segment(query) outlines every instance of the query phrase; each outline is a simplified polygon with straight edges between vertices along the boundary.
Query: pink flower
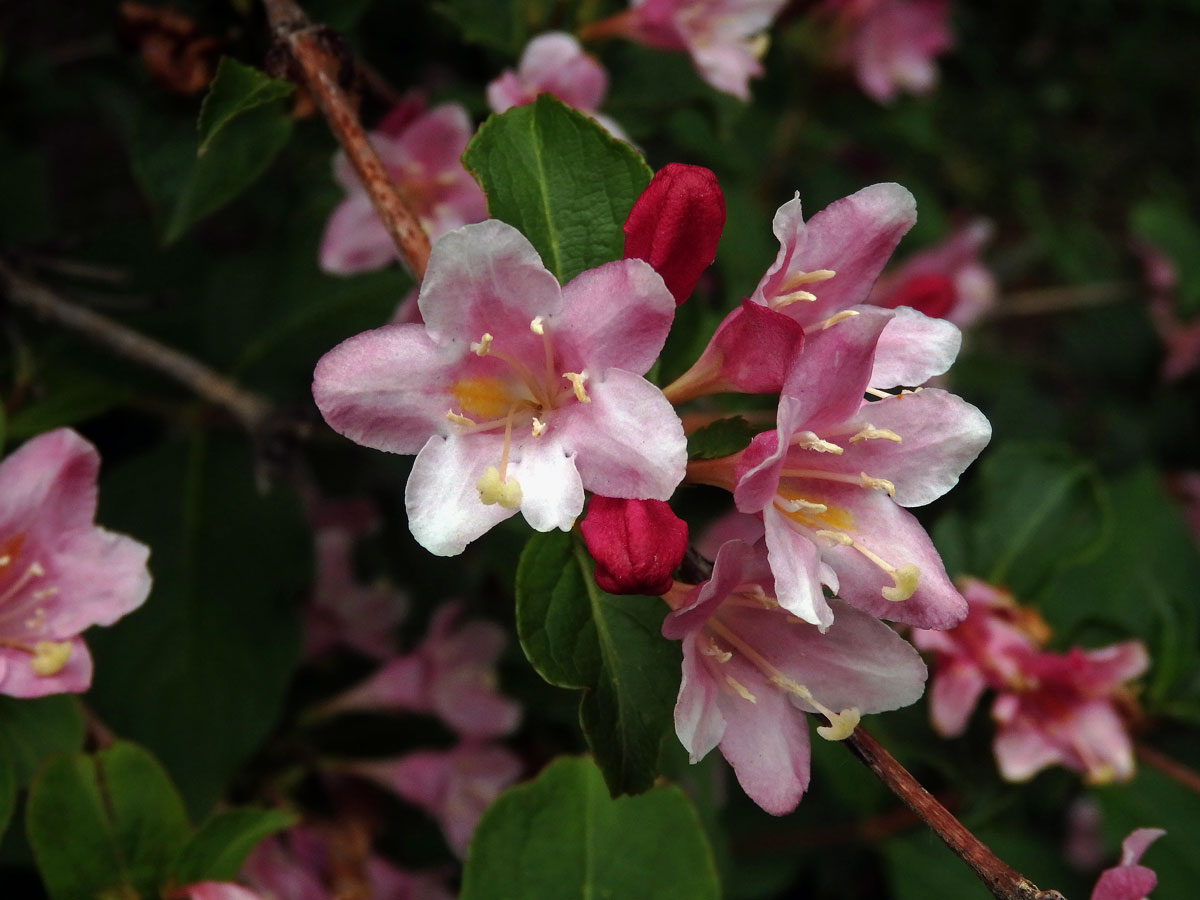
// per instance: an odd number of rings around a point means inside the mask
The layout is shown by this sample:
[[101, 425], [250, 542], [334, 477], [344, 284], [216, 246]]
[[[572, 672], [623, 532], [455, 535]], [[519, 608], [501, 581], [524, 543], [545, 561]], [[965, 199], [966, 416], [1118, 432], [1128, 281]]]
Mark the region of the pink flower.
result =
[[1200, 471], [1187, 471], [1178, 473], [1169, 480], [1169, 487], [1172, 494], [1180, 503], [1188, 526], [1198, 544], [1200, 544]]
[[491, 802], [507, 787], [519, 778], [523, 768], [520, 760], [501, 746], [466, 743], [447, 751], [423, 751], [392, 759], [348, 765], [345, 770], [369, 779], [394, 792], [408, 802], [421, 808], [438, 821], [450, 847], [460, 856], [464, 855], [477, 822]]
[[[412, 103], [405, 103], [381, 124], [381, 130], [368, 135], [393, 181], [434, 240], [449, 230], [486, 218], [485, 199], [481, 189], [461, 164], [460, 158], [474, 130], [465, 108], [455, 104], [444, 104], [411, 118]], [[327, 224], [319, 252], [320, 268], [332, 274], [347, 275], [384, 267], [397, 258], [397, 250], [345, 155], [340, 151], [334, 158], [334, 177], [347, 192], [347, 197], [334, 211]]]
[[912, 647], [883, 623], [835, 600], [837, 622], [825, 632], [788, 614], [775, 599], [774, 582], [763, 547], [734, 540], [723, 545], [717, 555], [711, 580], [690, 589], [681, 585], [676, 609], [663, 621], [664, 636], [683, 641], [683, 675], [675, 711], [676, 732], [694, 763], [718, 746], [748, 796], [769, 814], [781, 815], [794, 810], [809, 782], [809, 738], [804, 712], [825, 715], [830, 724], [818, 727], [818, 735], [835, 741], [849, 736], [863, 714], [898, 708], [915, 702], [922, 693], [926, 669]]
[[1026, 781], [1042, 769], [1055, 763], [1081, 773], [1088, 783], [1099, 784], [1130, 779], [1135, 771], [1132, 744], [1117, 707], [1123, 683], [1143, 673], [1149, 664], [1146, 650], [1140, 642], [1130, 641], [1096, 650], [1073, 648], [1065, 654], [1029, 653], [1021, 664], [1021, 686], [998, 694], [991, 713], [998, 726], [994, 749], [1001, 775], [1011, 781]]
[[993, 227], [986, 220], [978, 220], [954, 233], [940, 243], [914, 255], [892, 271], [885, 273], [872, 290], [867, 302], [885, 308], [910, 307], [931, 317], [946, 319], [963, 329], [974, 323], [995, 304], [997, 293], [995, 278], [980, 260], [979, 251], [990, 238]]
[[607, 91], [608, 77], [602, 65], [592, 56], [584, 52], [575, 38], [567, 33], [551, 32], [534, 37], [524, 49], [516, 71], [506, 69], [487, 86], [488, 105], [495, 114], [532, 103], [540, 93], [549, 93], [568, 105], [593, 117], [614, 136], [622, 140], [627, 139], [622, 129], [612, 119], [597, 113]]
[[506, 642], [505, 632], [493, 623], [477, 620], [460, 623], [461, 605], [448, 602], [434, 613], [427, 637], [412, 653], [388, 661], [369, 679], [336, 698], [323, 708], [325, 713], [358, 710], [404, 711], [434, 714], [464, 737], [487, 738], [511, 733], [519, 724], [521, 712], [519, 705], [498, 693], [495, 666]]
[[968, 615], [959, 625], [947, 631], [914, 629], [910, 637], [917, 648], [934, 654], [933, 676], [930, 694], [930, 712], [934, 728], [944, 737], [960, 736], [965, 730], [970, 716], [985, 689], [1001, 690], [1023, 683], [1022, 661], [1049, 637], [1048, 628], [1032, 610], [1018, 606], [1009, 593], [977, 579], [967, 578], [960, 582], [962, 594], [968, 605]]
[[585, 30], [585, 37], [618, 34], [651, 47], [666, 50], [688, 52], [700, 76], [714, 88], [749, 101], [749, 79], [764, 74], [760, 61], [767, 48], [765, 32], [784, 5], [785, 0], [632, 0], [632, 8], [625, 13]]
[[596, 561], [594, 577], [600, 589], [615, 594], [637, 594], [660, 595], [669, 591], [673, 583], [672, 574], [679, 566], [687, 549], [688, 531], [687, 523], [677, 517], [666, 503], [656, 500], [625, 500], [594, 495], [589, 502], [587, 513], [579, 526], [589, 552]]
[[845, 34], [836, 53], [843, 63], [853, 68], [861, 89], [878, 102], [890, 103], [901, 90], [923, 95], [935, 86], [938, 74], [933, 59], [952, 46], [953, 38], [948, 26], [948, 2], [944, 0], [833, 0], [828, 4], [838, 17], [838, 26]]
[[950, 628], [966, 615], [966, 604], [947, 578], [940, 558], [920, 523], [904, 508], [926, 505], [949, 490], [990, 439], [990, 424], [976, 408], [943, 390], [923, 389], [865, 403], [862, 399], [876, 365], [875, 345], [894, 312], [864, 307], [860, 312], [810, 336], [784, 386], [778, 409], [776, 430], [759, 434], [739, 456], [690, 464], [690, 478], [731, 487], [740, 511], [761, 514], [779, 601], [791, 613], [824, 629], [834, 620], [823, 591], [825, 585], [851, 605], [876, 616], [928, 628]]
[[1133, 831], [1122, 843], [1122, 853], [1119, 865], [1103, 872], [1096, 884], [1090, 900], [1147, 900], [1147, 895], [1156, 886], [1157, 880], [1155, 874], [1151, 869], [1139, 864], [1142, 856], [1150, 845], [1165, 834], [1165, 830], [1154, 828], [1140, 828]]
[[146, 566], [149, 548], [132, 539], [95, 526], [100, 458], [95, 448], [72, 429], [62, 428], [31, 439], [0, 463], [0, 693], [23, 698], [87, 690], [92, 679], [92, 660], [80, 633], [92, 625], [109, 625], [141, 605], [150, 591], [151, 579]]
[[453, 895], [438, 876], [431, 873], [415, 873], [400, 869], [370, 851], [369, 837], [361, 826], [351, 822], [349, 827], [321, 829], [309, 826], [297, 826], [281, 837], [262, 841], [246, 860], [241, 876], [269, 900], [324, 900], [344, 896], [366, 896], [376, 900], [453, 900]]
[[584, 490], [627, 499], [668, 499], [686, 471], [686, 444], [681, 423], [661, 391], [640, 376], [656, 359], [671, 324], [676, 303], [657, 273], [642, 260], [619, 260], [582, 273], [562, 289], [520, 232], [493, 219], [447, 234], [435, 245], [418, 300], [425, 325], [389, 325], [350, 338], [325, 355], [316, 366], [313, 390], [317, 405], [332, 428], [366, 446], [397, 453], [418, 453], [405, 491], [410, 528], [419, 543], [437, 555], [451, 555], [518, 510], [536, 531], [569, 530], [583, 509]]
[[382, 584], [360, 585], [355, 577], [352, 564], [353, 546], [357, 538], [374, 527], [374, 513], [366, 501], [327, 502], [321, 503], [316, 516], [316, 572], [312, 601], [306, 613], [305, 625], [306, 641], [305, 656], [315, 657], [338, 645], [344, 645], [376, 659], [386, 658], [393, 653], [393, 629], [406, 616], [407, 599], [394, 589]]
[[1178, 270], [1174, 260], [1156, 246], [1143, 239], [1134, 243], [1135, 250], [1142, 259], [1146, 284], [1149, 289], [1149, 311], [1152, 324], [1166, 353], [1162, 366], [1162, 379], [1169, 382], [1177, 381], [1200, 367], [1200, 316], [1189, 322], [1181, 321], [1176, 312], [1176, 290], [1178, 282]]
[[678, 304], [684, 302], [694, 289], [701, 275], [713, 261], [726, 216], [723, 196], [714, 173], [704, 167], [670, 163], [657, 172], [632, 207], [623, 228], [625, 236], [625, 257], [644, 259], [660, 274]]
[[[798, 339], [782, 330], [781, 319], [790, 319], [806, 334], [814, 334], [843, 318], [865, 309], [872, 287], [899, 241], [916, 220], [915, 200], [907, 190], [897, 184], [877, 184], [833, 203], [805, 224], [798, 196], [778, 209], [772, 225], [781, 249], [750, 298], [726, 317], [696, 364], [666, 390], [675, 402], [717, 391], [777, 392], [791, 362], [788, 352]], [[962, 333], [951, 323], [902, 306], [886, 323], [877, 343], [869, 386], [878, 389], [919, 385], [947, 370], [958, 353]], [[750, 310], [750, 302], [764, 310]], [[755, 321], [745, 321], [753, 313]]]
[[186, 900], [264, 900], [260, 895], [242, 886], [228, 882], [216, 882], [211, 881], [196, 883], [180, 887], [169, 892], [167, 896], [171, 898], [186, 898]]

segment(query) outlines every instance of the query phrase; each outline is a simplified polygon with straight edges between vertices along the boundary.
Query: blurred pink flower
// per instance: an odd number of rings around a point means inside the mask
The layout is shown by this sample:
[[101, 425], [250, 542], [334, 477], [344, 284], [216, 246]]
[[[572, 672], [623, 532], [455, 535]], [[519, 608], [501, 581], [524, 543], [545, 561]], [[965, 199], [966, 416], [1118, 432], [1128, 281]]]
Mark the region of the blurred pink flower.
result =
[[407, 599], [395, 589], [381, 583], [362, 585], [356, 580], [352, 563], [352, 553], [355, 540], [375, 527], [374, 511], [366, 501], [323, 501], [315, 514], [316, 572], [312, 599], [305, 616], [306, 657], [315, 657], [340, 644], [377, 659], [384, 659], [394, 652], [394, 628], [406, 616]]
[[1148, 894], [1156, 886], [1157, 878], [1152, 870], [1140, 864], [1140, 859], [1150, 845], [1165, 834], [1165, 830], [1154, 828], [1141, 828], [1133, 831], [1122, 843], [1122, 853], [1119, 865], [1103, 872], [1096, 884], [1090, 900], [1147, 900]]
[[829, 723], [816, 729], [823, 738], [841, 741], [853, 731], [861, 714], [900, 708], [916, 701], [923, 691], [926, 669], [914, 649], [881, 621], [834, 600], [837, 621], [825, 632], [788, 614], [775, 599], [774, 582], [764, 546], [734, 540], [723, 545], [717, 555], [711, 579], [698, 586], [677, 585], [677, 593], [667, 600], [676, 608], [663, 623], [664, 636], [683, 641], [683, 675], [675, 711], [676, 732], [694, 764], [716, 746], [732, 765], [746, 794], [765, 811], [779, 816], [794, 809], [808, 785], [810, 747], [805, 712], [827, 716]]
[[[434, 241], [449, 230], [485, 219], [487, 214], [484, 194], [459, 160], [474, 130], [465, 108], [455, 104], [444, 104], [414, 116], [412, 100], [395, 109], [369, 137], [393, 181]], [[332, 274], [347, 275], [384, 267], [399, 257], [393, 241], [376, 213], [370, 199], [342, 151], [334, 156], [333, 175], [348, 194], [327, 223], [319, 253], [320, 268]]]
[[327, 713], [357, 710], [425, 713], [435, 715], [462, 736], [472, 738], [496, 737], [510, 733], [520, 724], [521, 706], [498, 692], [495, 665], [506, 642], [505, 631], [493, 623], [477, 620], [460, 623], [461, 604], [447, 602], [434, 615], [426, 637], [412, 653], [389, 660], [367, 680], [331, 701], [322, 710]]
[[[169, 900], [234, 900], [265, 900], [259, 894], [239, 885], [229, 882], [218, 882], [208, 881], [182, 886], [166, 893]], [[269, 900], [290, 900], [282, 898], [269, 898]]]
[[436, 874], [408, 872], [371, 853], [367, 836], [361, 829], [351, 828], [343, 831], [323, 830], [308, 826], [297, 826], [281, 836], [261, 842], [248, 856], [240, 876], [269, 900], [332, 900], [344, 896], [368, 896], [373, 900], [453, 900], [454, 895]]
[[1179, 472], [1169, 480], [1170, 490], [1180, 503], [1188, 526], [1197, 542], [1200, 543], [1200, 471]]
[[101, 459], [95, 448], [75, 431], [63, 428], [32, 438], [0, 463], [0, 693], [23, 698], [87, 690], [92, 679], [92, 660], [80, 633], [92, 625], [110, 625], [142, 604], [150, 591], [151, 578], [147, 568], [148, 548], [134, 539], [104, 530], [94, 524], [98, 496], [97, 481]]
[[424, 810], [439, 823], [451, 850], [464, 857], [474, 829], [484, 811], [501, 792], [519, 778], [523, 769], [521, 761], [509, 751], [497, 745], [470, 742], [461, 744], [449, 751], [421, 751], [391, 759], [347, 764], [343, 770], [371, 780]]
[[437, 555], [457, 555], [469, 543], [519, 510], [536, 531], [569, 530], [583, 510], [585, 489], [611, 497], [667, 500], [684, 476], [687, 446], [678, 417], [660, 390], [642, 377], [660, 352], [674, 316], [675, 301], [658, 274], [641, 259], [620, 260], [583, 272], [562, 288], [527, 239], [509, 225], [491, 220], [450, 233], [434, 246], [418, 300], [425, 325], [389, 325], [350, 338], [326, 354], [316, 366], [312, 393], [328, 424], [356, 442], [388, 452], [417, 454], [405, 493], [410, 529], [420, 544]]
[[621, 128], [611, 119], [598, 113], [608, 87], [608, 76], [603, 66], [591, 55], [585, 52], [573, 36], [558, 31], [537, 36], [526, 45], [516, 70], [506, 69], [487, 86], [487, 100], [492, 111], [498, 113], [533, 102], [540, 93], [548, 93], [570, 106], [593, 117], [616, 138], [628, 140]]
[[980, 259], [980, 250], [991, 237], [992, 225], [984, 220], [978, 220], [953, 233], [939, 244], [916, 253], [894, 269], [884, 273], [871, 292], [867, 302], [884, 308], [911, 307], [929, 316], [948, 320], [961, 328], [967, 328], [990, 310], [996, 300], [997, 288], [994, 276]]
[[1162, 365], [1162, 378], [1169, 382], [1179, 380], [1200, 367], [1200, 315], [1186, 322], [1177, 316], [1175, 291], [1178, 284], [1178, 270], [1174, 261], [1156, 246], [1144, 240], [1134, 242], [1134, 248], [1143, 261], [1146, 285], [1149, 289], [1148, 303], [1151, 321], [1166, 353]]
[[733, 95], [744, 101], [749, 100], [749, 79], [763, 75], [761, 59], [767, 48], [766, 31], [784, 5], [786, 0], [632, 0], [632, 9], [586, 28], [583, 33], [584, 38], [619, 35], [653, 48], [687, 52], [700, 76], [716, 89]]
[[836, 16], [835, 27], [841, 36], [835, 53], [840, 62], [852, 68], [862, 90], [879, 103], [890, 103], [901, 90], [923, 95], [935, 86], [938, 75], [933, 59], [952, 46], [953, 38], [948, 25], [948, 0], [828, 0], [826, 8]]

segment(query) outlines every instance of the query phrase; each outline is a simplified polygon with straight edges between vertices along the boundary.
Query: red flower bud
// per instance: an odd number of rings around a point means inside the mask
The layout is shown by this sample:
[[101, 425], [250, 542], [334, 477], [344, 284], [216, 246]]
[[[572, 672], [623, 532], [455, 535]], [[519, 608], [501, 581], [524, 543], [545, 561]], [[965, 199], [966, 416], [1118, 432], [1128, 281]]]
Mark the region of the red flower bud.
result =
[[679, 305], [687, 299], [705, 269], [713, 262], [726, 215], [723, 197], [714, 173], [703, 167], [672, 163], [657, 172], [634, 204], [623, 227], [626, 237], [624, 257], [644, 259], [660, 274]]
[[600, 588], [610, 593], [661, 595], [670, 589], [673, 583], [672, 574], [682, 561], [687, 546], [688, 528], [686, 523], [674, 515], [667, 503], [656, 500], [629, 500], [595, 495], [591, 499], [580, 527], [586, 546], [596, 562], [594, 577]]

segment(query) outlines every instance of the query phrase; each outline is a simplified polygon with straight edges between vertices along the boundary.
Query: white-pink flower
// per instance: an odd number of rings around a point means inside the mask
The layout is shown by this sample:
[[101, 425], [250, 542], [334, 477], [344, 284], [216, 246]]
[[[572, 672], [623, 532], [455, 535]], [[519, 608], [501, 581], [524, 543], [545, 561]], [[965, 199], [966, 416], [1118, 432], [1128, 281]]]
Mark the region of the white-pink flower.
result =
[[623, 130], [611, 119], [598, 112], [608, 88], [608, 74], [595, 57], [585, 52], [573, 36], [562, 32], [551, 32], [534, 37], [524, 49], [516, 70], [506, 69], [487, 86], [487, 100], [492, 111], [498, 113], [533, 102], [540, 93], [548, 93], [570, 106], [593, 117], [615, 137], [626, 140]]
[[110, 625], [142, 604], [150, 591], [151, 579], [146, 566], [149, 548], [131, 538], [106, 531], [94, 524], [100, 458], [95, 448], [72, 429], [62, 428], [32, 439], [0, 463], [0, 692], [21, 698], [87, 690], [91, 682], [93, 663], [80, 633], [92, 625]]
[[949, 7], [947, 0], [830, 0], [827, 5], [837, 17], [837, 26], [844, 33], [836, 54], [843, 63], [853, 68], [858, 82], [864, 92], [881, 103], [891, 102], [900, 91], [924, 94], [935, 86], [938, 74], [934, 58], [953, 46], [953, 38], [947, 23]]
[[1154, 871], [1140, 864], [1141, 858], [1151, 844], [1166, 833], [1162, 828], [1139, 828], [1131, 832], [1122, 843], [1122, 854], [1118, 865], [1103, 872], [1094, 887], [1090, 900], [1148, 900], [1148, 894], [1158, 884]]
[[824, 715], [830, 722], [817, 728], [821, 736], [835, 741], [849, 736], [863, 714], [895, 709], [915, 702], [923, 692], [926, 670], [915, 650], [884, 623], [835, 600], [838, 620], [825, 632], [788, 614], [775, 599], [774, 581], [764, 547], [734, 540], [723, 545], [717, 554], [711, 579], [676, 598], [678, 608], [664, 620], [663, 635], [683, 642], [683, 675], [675, 711], [676, 733], [695, 763], [716, 746], [733, 767], [746, 794], [767, 812], [780, 816], [795, 808], [809, 781], [809, 738], [805, 712]]
[[642, 377], [658, 355], [674, 317], [675, 301], [658, 274], [644, 261], [626, 258], [584, 272], [561, 288], [526, 238], [505, 223], [492, 220], [448, 233], [434, 246], [418, 300], [424, 324], [393, 324], [352, 337], [323, 356], [315, 370], [313, 392], [317, 405], [331, 427], [361, 444], [389, 452], [417, 454], [405, 493], [410, 528], [419, 543], [437, 555], [454, 555], [493, 526], [519, 511], [536, 531], [569, 530], [583, 509], [584, 489], [612, 497], [668, 500], [686, 471], [686, 443], [680, 421], [661, 391]]
[[[459, 160], [474, 130], [466, 110], [458, 104], [442, 104], [414, 117], [409, 115], [411, 104], [404, 104], [397, 115], [390, 116], [369, 136], [392, 180], [434, 240], [447, 231], [486, 218], [486, 201], [480, 188]], [[397, 250], [345, 154], [340, 151], [334, 156], [333, 175], [348, 195], [333, 212], [324, 232], [319, 253], [320, 267], [331, 274], [347, 275], [384, 267], [399, 257]]]
[[498, 737], [512, 732], [520, 722], [521, 706], [498, 692], [495, 666], [506, 642], [505, 631], [493, 623], [481, 620], [460, 621], [461, 604], [447, 602], [434, 613], [427, 636], [413, 652], [390, 660], [365, 681], [336, 698], [324, 707], [326, 712], [365, 711], [411, 712], [434, 714], [462, 736], [473, 738]]

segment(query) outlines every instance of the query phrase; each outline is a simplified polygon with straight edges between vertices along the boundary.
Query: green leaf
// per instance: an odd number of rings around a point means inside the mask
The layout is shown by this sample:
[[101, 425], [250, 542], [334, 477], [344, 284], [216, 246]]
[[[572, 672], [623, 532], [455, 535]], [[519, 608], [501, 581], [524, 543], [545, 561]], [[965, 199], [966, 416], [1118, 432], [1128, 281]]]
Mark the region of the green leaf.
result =
[[555, 0], [509, 0], [503, 3], [492, 0], [444, 0], [434, 7], [460, 29], [464, 41], [488, 46], [505, 51], [515, 57], [533, 35], [547, 28], [551, 12], [558, 6]]
[[1110, 513], [1101, 481], [1093, 465], [1062, 446], [1032, 442], [1007, 444], [986, 453], [978, 472], [978, 500], [970, 526], [970, 560], [972, 571], [993, 583], [1006, 585], [1019, 596], [1030, 596], [1060, 570], [1081, 563], [1100, 548], [1109, 537]]
[[197, 124], [200, 140], [197, 156], [204, 156], [217, 135], [237, 117], [254, 109], [289, 97], [295, 88], [289, 82], [272, 78], [252, 67], [244, 65], [228, 57], [222, 57], [213, 80], [202, 104]]
[[672, 730], [672, 710], [679, 683], [681, 655], [678, 645], [661, 637], [660, 628], [666, 609], [656, 597], [611, 595], [599, 589], [591, 576], [593, 563], [577, 537], [561, 532], [533, 534], [521, 555], [516, 579], [517, 631], [524, 652], [538, 673], [553, 685], [584, 690], [579, 712], [583, 731], [613, 794], [642, 792], [651, 786], [657, 774], [663, 741]]
[[79, 751], [83, 744], [85, 729], [77, 698], [69, 695], [55, 695], [41, 698], [22, 699], [0, 696], [0, 750], [5, 753], [13, 769], [18, 787], [27, 785], [44, 760], [53, 754]]
[[203, 824], [182, 849], [169, 869], [177, 884], [187, 884], [200, 881], [232, 881], [237, 876], [247, 855], [263, 839], [294, 824], [297, 817], [285, 811], [243, 808], [224, 811], [214, 815]]
[[752, 425], [741, 415], [715, 421], [695, 431], [687, 437], [688, 455], [689, 460], [717, 459], [737, 453], [744, 449], [761, 429]]
[[464, 871], [462, 900], [570, 900], [574, 898], [620, 898], [624, 900], [715, 900], [720, 895], [712, 855], [693, 807], [679, 788], [662, 785], [638, 797], [609, 798], [598, 769], [587, 759], [559, 758], [532, 782], [510, 789], [491, 806], [477, 826]]
[[46, 888], [52, 900], [76, 900], [102, 895], [114, 897], [154, 897], [165, 879], [168, 864], [187, 839], [189, 827], [183, 805], [167, 774], [153, 757], [133, 744], [119, 742], [93, 756], [78, 754], [56, 757], [42, 767], [31, 789], [26, 814], [27, 834]]
[[537, 249], [544, 263], [564, 284], [583, 270], [623, 257], [624, 246], [623, 224], [632, 205], [653, 175], [643, 159], [630, 145], [611, 136], [593, 120], [561, 103], [549, 94], [542, 94], [534, 103], [488, 118], [468, 145], [462, 160], [487, 194], [489, 214], [519, 228]]
[[89, 376], [86, 372], [78, 369], [73, 373], [58, 372], [46, 396], [33, 403], [23, 405], [9, 422], [9, 436], [16, 440], [27, 439], [56, 428], [74, 424], [99, 415], [126, 400], [130, 395], [129, 391], [109, 383], [102, 377]]
[[148, 746], [169, 766], [192, 810], [198, 815], [207, 812], [235, 768], [260, 745], [278, 716], [298, 654], [298, 602], [311, 578], [311, 538], [296, 496], [281, 485], [264, 495], [255, 487], [250, 449], [238, 438], [213, 437], [166, 445], [114, 471], [102, 486], [99, 522], [152, 542], [151, 568], [155, 584], [145, 605], [113, 626], [88, 635], [96, 661], [96, 678], [89, 698], [99, 714], [116, 731]]

